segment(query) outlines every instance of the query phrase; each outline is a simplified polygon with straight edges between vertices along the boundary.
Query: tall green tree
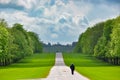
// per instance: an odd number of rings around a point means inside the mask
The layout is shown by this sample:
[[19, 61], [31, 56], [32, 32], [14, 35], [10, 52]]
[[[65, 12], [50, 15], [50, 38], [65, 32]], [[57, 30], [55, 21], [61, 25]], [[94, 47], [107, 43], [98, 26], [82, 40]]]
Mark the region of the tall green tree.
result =
[[38, 37], [35, 33], [31, 32], [32, 35], [31, 36], [29, 31], [28, 33], [23, 27], [24, 26], [18, 23], [14, 24], [12, 28], [9, 28], [8, 29], [7, 24], [4, 19], [0, 19], [0, 65], [3, 66], [10, 64], [14, 62], [16, 62], [21, 59], [25, 57], [26, 56], [32, 55], [34, 53], [41, 53], [42, 51], [42, 44]]
[[106, 56], [107, 58], [106, 54], [108, 50], [108, 44], [110, 41], [111, 40], [110, 35], [112, 33], [112, 29], [113, 25], [112, 27], [113, 23], [113, 20], [107, 20], [104, 24], [103, 32], [101, 37], [99, 38], [97, 44], [95, 46], [94, 51], [94, 55], [99, 58], [104, 59]]
[[23, 25], [17, 23], [15, 24], [14, 24], [11, 30], [11, 32], [14, 38], [13, 43], [14, 43], [13, 47], [14, 46], [18, 47], [16, 48], [17, 50], [17, 52], [15, 52], [14, 56], [15, 55], [14, 57], [17, 57], [13, 59], [17, 60], [16, 61], [28, 55], [34, 54], [33, 53], [30, 43], [29, 38], [29, 37], [26, 30], [23, 29]]
[[9, 37], [9, 34], [6, 28], [5, 29], [6, 24], [7, 23], [2, 20], [0, 20], [0, 65], [6, 65], [8, 63], [6, 63], [8, 59], [10, 56], [10, 54], [7, 54], [7, 48], [6, 50], [7, 46]]
[[118, 17], [114, 22], [114, 26], [112, 30], [111, 39], [109, 51], [109, 55], [108, 56], [113, 58], [113, 63], [115, 64], [119, 64], [120, 62], [119, 63], [120, 55], [120, 17]]
[[85, 31], [85, 32], [80, 35], [79, 40], [75, 49], [75, 52], [77, 52], [89, 54], [93, 54], [94, 52], [94, 48], [97, 43], [98, 40], [101, 36], [103, 32], [104, 22], [102, 22], [97, 24], [93, 27], [89, 28]]
[[86, 54], [94, 53], [91, 55], [93, 55], [98, 58], [107, 62], [114, 64], [120, 64], [120, 16], [118, 16], [118, 17], [114, 19], [110, 19], [104, 22], [96, 24], [96, 25], [91, 28], [89, 28], [83, 33], [82, 34], [79, 39], [79, 40], [75, 49], [75, 51], [83, 53], [88, 53]]
[[32, 47], [34, 53], [41, 53], [43, 48], [42, 47], [42, 43], [39, 39], [38, 35], [36, 33], [32, 32], [28, 32], [29, 36], [30, 36], [30, 40]]

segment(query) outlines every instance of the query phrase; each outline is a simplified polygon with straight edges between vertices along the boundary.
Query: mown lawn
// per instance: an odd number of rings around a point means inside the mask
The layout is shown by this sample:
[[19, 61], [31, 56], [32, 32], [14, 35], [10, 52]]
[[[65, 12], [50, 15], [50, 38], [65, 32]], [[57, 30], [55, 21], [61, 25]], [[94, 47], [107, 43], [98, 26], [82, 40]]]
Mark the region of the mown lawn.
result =
[[86, 55], [80, 54], [63, 54], [65, 63], [69, 66], [71, 63], [75, 64], [76, 68], [77, 71], [83, 75], [87, 77], [91, 80], [120, 80], [120, 66], [117, 66], [109, 64], [99, 60], [94, 57]]
[[51, 68], [54, 64], [55, 60], [55, 54], [47, 54], [41, 53], [43, 54], [35, 54], [29, 57], [27, 57], [21, 60], [17, 63], [15, 63], [11, 65], [4, 67], [0, 67], [0, 80], [11, 80], [24, 79], [28, 79], [39, 78], [46, 77], [48, 74]]

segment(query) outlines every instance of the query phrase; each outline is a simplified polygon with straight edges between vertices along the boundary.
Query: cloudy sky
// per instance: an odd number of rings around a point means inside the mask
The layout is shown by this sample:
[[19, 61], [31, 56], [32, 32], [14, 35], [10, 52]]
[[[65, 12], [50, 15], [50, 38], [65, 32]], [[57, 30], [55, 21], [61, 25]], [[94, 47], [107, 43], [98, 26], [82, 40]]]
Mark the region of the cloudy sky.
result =
[[55, 43], [60, 42], [58, 43], [65, 44], [70, 43], [74, 41], [77, 41], [80, 34], [86, 30], [89, 27], [93, 25], [98, 22], [106, 20], [110, 18], [114, 18], [119, 15], [120, 15], [120, 0], [0, 0], [0, 18], [4, 18], [8, 23], [10, 27], [15, 23], [20, 23], [24, 25], [24, 27], [26, 30], [36, 32], [39, 36], [41, 40], [42, 41], [46, 43], [51, 42], [51, 43]]

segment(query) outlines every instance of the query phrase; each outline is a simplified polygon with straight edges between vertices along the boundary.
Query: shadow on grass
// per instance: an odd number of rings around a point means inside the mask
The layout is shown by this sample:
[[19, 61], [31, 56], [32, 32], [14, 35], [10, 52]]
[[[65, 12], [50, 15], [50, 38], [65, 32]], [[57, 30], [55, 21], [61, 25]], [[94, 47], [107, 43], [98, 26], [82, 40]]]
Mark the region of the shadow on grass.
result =
[[16, 63], [10, 64], [12, 65], [4, 66], [0, 66], [0, 69], [15, 68], [28, 68], [41, 67], [50, 67], [54, 65], [54, 60], [52, 60], [48, 61], [50, 60], [47, 61], [43, 60], [39, 61], [41, 60], [37, 61], [33, 61], [33, 62], [28, 60], [27, 62], [26, 60], [24, 61], [22, 60]]
[[24, 64], [26, 63], [14, 63], [14, 64], [7, 66], [0, 66], [0, 69], [15, 68], [28, 68], [41, 67], [50, 67], [54, 65], [53, 63], [49, 64], [45, 63], [39, 64], [41, 63], [31, 63], [33, 64], [29, 63]]

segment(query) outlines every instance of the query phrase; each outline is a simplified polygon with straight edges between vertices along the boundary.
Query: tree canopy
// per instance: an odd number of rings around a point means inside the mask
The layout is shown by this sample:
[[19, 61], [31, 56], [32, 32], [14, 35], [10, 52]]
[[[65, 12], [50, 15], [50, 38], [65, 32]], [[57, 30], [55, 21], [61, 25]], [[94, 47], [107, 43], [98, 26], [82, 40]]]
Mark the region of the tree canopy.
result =
[[36, 34], [33, 32], [28, 32], [22, 27], [24, 26], [18, 23], [14, 24], [12, 28], [9, 28], [7, 25], [7, 21], [6, 23], [4, 19], [0, 19], [0, 65], [2, 66], [10, 64], [19, 60], [25, 57], [26, 56], [27, 56], [31, 55], [35, 53], [41, 53], [42, 51], [42, 44], [37, 35], [38, 34]]
[[94, 26], [89, 28], [83, 33], [80, 36], [77, 44], [75, 49], [74, 50], [75, 52], [89, 54], [94, 55], [94, 56], [107, 62], [109, 62], [113, 64], [120, 64], [120, 16], [116, 17], [118, 18], [108, 20], [104, 22], [98, 23]]

